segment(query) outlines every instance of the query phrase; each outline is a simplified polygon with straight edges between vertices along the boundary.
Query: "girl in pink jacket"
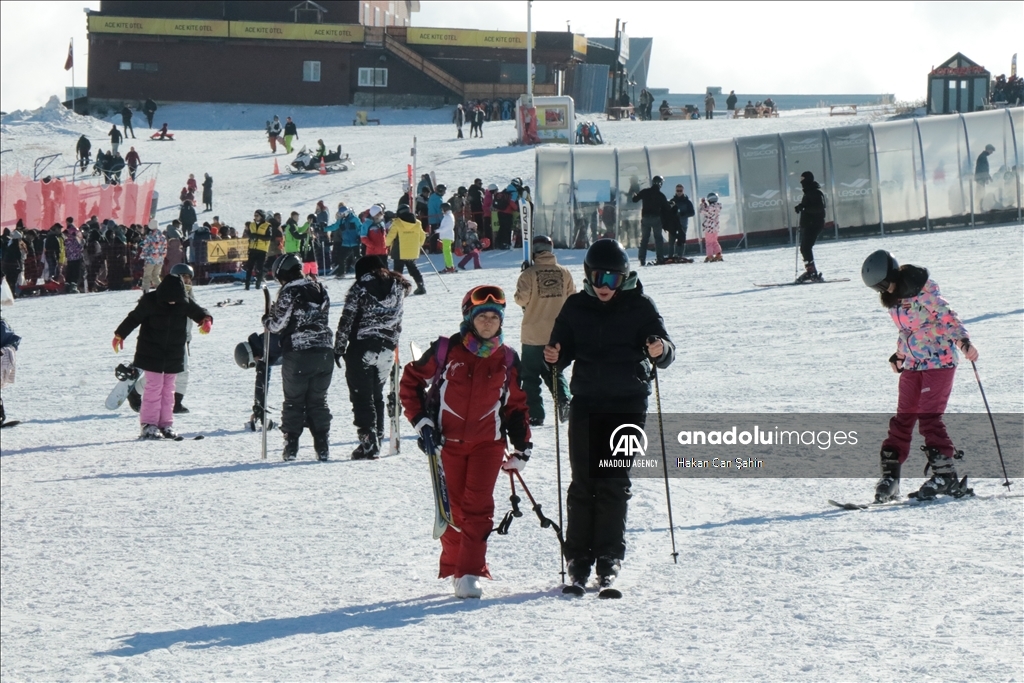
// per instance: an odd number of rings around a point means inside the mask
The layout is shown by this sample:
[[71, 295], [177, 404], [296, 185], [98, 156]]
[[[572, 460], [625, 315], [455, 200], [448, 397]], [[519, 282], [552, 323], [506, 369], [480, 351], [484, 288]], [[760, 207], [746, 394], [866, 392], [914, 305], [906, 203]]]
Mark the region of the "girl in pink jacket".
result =
[[876, 487], [875, 503], [882, 503], [898, 498], [901, 464], [907, 460], [915, 421], [926, 443], [922, 447], [933, 475], [916, 494], [917, 499], [931, 499], [940, 493], [958, 497], [965, 493], [954, 467], [954, 459], [963, 455], [953, 446], [942, 419], [953, 384], [958, 350], [972, 363], [978, 359], [978, 351], [970, 342], [965, 327], [940, 293], [937, 284], [929, 278], [927, 269], [907, 264], [901, 267], [890, 253], [880, 250], [870, 255], [862, 265], [862, 278], [867, 285], [880, 293], [882, 306], [886, 307], [899, 331], [896, 352], [888, 359], [893, 370], [900, 374], [897, 413], [890, 421], [888, 435], [883, 442], [880, 453], [882, 476]]
[[723, 261], [722, 252], [718, 239], [721, 206], [717, 193], [712, 192], [700, 200], [700, 213], [702, 229], [704, 233], [707, 256], [705, 262]]

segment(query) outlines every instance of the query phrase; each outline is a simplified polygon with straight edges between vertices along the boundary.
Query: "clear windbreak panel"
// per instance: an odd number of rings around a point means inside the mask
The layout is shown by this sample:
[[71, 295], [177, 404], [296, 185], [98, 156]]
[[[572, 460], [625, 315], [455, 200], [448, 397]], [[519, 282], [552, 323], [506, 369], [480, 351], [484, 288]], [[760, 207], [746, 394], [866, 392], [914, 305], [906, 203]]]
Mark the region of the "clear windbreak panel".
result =
[[548, 234], [561, 249], [570, 246], [570, 234], [572, 230], [571, 201], [571, 162], [570, 149], [566, 147], [541, 147], [536, 150], [536, 170], [537, 174], [534, 200], [535, 204], [534, 229], [536, 234]]
[[639, 244], [641, 212], [641, 204], [632, 202], [631, 197], [636, 191], [650, 186], [650, 176], [646, 151], [642, 148], [618, 149], [618, 220], [619, 224], [618, 239], [628, 248], [636, 248]]
[[835, 219], [841, 229], [854, 227], [879, 226], [878, 197], [877, 179], [873, 165], [874, 161], [870, 129], [865, 125], [831, 129], [825, 131], [828, 143], [827, 149], [832, 171], [829, 189], [833, 198], [833, 208]]
[[924, 180], [928, 199], [928, 213], [933, 226], [952, 225], [963, 225], [969, 223], [970, 215], [969, 189], [961, 172], [968, 157], [964, 129], [959, 116], [934, 116], [917, 119], [923, 151]]
[[615, 236], [617, 224], [618, 174], [616, 164], [616, 150], [575, 147], [573, 151], [573, 232], [571, 245], [584, 249], [595, 240], [606, 235]]
[[907, 227], [925, 227], [924, 183], [920, 171], [920, 157], [917, 130], [912, 119], [896, 121], [873, 124], [875, 151], [877, 157], [878, 181], [882, 210], [882, 217], [887, 229], [900, 225]]
[[743, 233], [738, 210], [736, 181], [737, 173], [735, 147], [733, 140], [692, 142], [695, 156], [696, 186], [695, 207], [698, 211], [698, 224], [700, 219], [699, 199], [713, 192], [717, 194], [722, 207], [720, 218], [719, 235], [723, 237], [739, 235]]

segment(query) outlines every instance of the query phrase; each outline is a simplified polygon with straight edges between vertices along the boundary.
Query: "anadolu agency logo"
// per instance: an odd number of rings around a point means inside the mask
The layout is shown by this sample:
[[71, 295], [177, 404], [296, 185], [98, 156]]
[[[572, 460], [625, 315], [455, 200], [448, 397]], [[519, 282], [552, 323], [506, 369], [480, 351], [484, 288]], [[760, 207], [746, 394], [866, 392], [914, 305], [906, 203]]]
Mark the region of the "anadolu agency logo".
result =
[[643, 428], [630, 422], [618, 426], [612, 432], [609, 438], [608, 445], [610, 457], [606, 459], [600, 459], [599, 468], [641, 467], [646, 468], [658, 468], [657, 460], [645, 458], [649, 443], [648, 438]]

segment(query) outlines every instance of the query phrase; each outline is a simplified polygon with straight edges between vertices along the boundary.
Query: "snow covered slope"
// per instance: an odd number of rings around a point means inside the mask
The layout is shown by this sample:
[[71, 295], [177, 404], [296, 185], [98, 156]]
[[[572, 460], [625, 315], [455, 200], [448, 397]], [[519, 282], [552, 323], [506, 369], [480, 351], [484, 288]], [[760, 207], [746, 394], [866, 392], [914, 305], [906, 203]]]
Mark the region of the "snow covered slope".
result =
[[[401, 455], [371, 462], [347, 460], [356, 442], [343, 374], [337, 371], [330, 393], [333, 461], [316, 464], [307, 434], [296, 463], [258, 462], [259, 436], [241, 430], [252, 401], [253, 374], [232, 363], [233, 346], [259, 327], [262, 297], [229, 284], [197, 288], [196, 296], [215, 313], [213, 332], [192, 341], [192, 380], [176, 428], [203, 441], [139, 443], [137, 415], [102, 408], [117, 362], [130, 358], [134, 335], [121, 356], [109, 350], [113, 329], [135, 303], [137, 291], [22, 300], [2, 312], [22, 338], [16, 385], [3, 390], [8, 415], [24, 424], [2, 432], [0, 456], [0, 676], [5, 680], [393, 680], [448, 679], [577, 680], [726, 680], [1024, 679], [1024, 510], [1019, 479], [1008, 499], [995, 479], [974, 481], [977, 493], [996, 497], [845, 513], [827, 506], [827, 498], [868, 501], [873, 480], [672, 480], [679, 565], [671, 563], [663, 481], [635, 480], [619, 602], [561, 597], [557, 541], [527, 510], [506, 536], [492, 536], [484, 600], [456, 601], [447, 582], [438, 580], [427, 464], [406, 432]], [[727, 252], [723, 263], [644, 268], [641, 280], [660, 308], [681, 355], [661, 376], [663, 409], [673, 412], [878, 412], [883, 422], [896, 403], [896, 379], [886, 363], [897, 335], [876, 297], [859, 282], [859, 264], [873, 249], [889, 248], [904, 262], [926, 265], [971, 332], [990, 405], [999, 412], [1024, 412], [1024, 247], [1020, 225], [819, 243], [816, 261], [828, 277], [850, 277], [850, 283], [765, 290], [750, 283], [792, 279], [792, 248]], [[394, 201], [413, 134], [443, 181], [530, 176], [531, 154], [452, 138], [451, 126], [413, 124], [362, 130], [337, 129], [346, 148], [359, 146], [357, 172], [339, 176], [271, 179], [261, 131], [185, 131], [181, 143], [163, 144], [180, 175], [214, 168], [220, 213], [243, 218], [253, 205], [308, 208], [315, 198]], [[487, 254], [481, 271], [445, 276], [449, 293], [429, 270], [427, 296], [408, 299], [401, 351], [457, 329], [461, 297], [470, 286], [486, 282], [512, 289], [520, 268], [514, 254]], [[554, 427], [537, 429], [535, 454], [523, 476], [549, 517], [558, 515]], [[650, 123], [644, 140], [640, 124], [607, 125], [606, 136], [642, 144], [703, 127], [702, 122]], [[978, 412], [984, 409], [971, 371], [958, 372], [949, 411]], [[905, 491], [918, 487], [923, 459], [916, 450], [906, 470]], [[521, 312], [511, 307], [505, 325], [507, 342], [518, 346]], [[350, 281], [328, 281], [336, 317]], [[18, 144], [47, 146], [46, 136], [21, 127]], [[582, 279], [581, 252], [559, 252], [558, 257]], [[495, 487], [496, 516], [508, 509], [508, 483]], [[511, 128], [485, 127], [486, 143], [511, 138]], [[270, 396], [280, 406], [280, 379], [275, 371]], [[215, 302], [244, 297], [244, 305], [216, 309]], [[563, 486], [569, 481], [566, 452], [561, 453]]]

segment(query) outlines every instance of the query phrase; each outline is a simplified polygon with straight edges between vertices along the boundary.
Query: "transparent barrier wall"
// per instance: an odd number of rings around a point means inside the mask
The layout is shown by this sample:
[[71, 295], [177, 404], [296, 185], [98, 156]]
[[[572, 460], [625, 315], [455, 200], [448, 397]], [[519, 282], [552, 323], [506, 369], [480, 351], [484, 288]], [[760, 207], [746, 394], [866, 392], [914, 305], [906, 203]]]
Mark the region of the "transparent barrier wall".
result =
[[631, 201], [632, 193], [649, 186], [652, 175], [662, 175], [667, 199], [679, 183], [696, 205], [712, 191], [718, 194], [723, 207], [719, 229], [727, 245], [794, 241], [798, 219], [792, 208], [802, 199], [801, 174], [810, 170], [826, 195], [828, 234], [837, 235], [1020, 221], [1024, 188], [1024, 107], [826, 129], [626, 149], [537, 149], [537, 226], [561, 244], [585, 247], [598, 236], [613, 234], [629, 248], [637, 247], [642, 206]]

